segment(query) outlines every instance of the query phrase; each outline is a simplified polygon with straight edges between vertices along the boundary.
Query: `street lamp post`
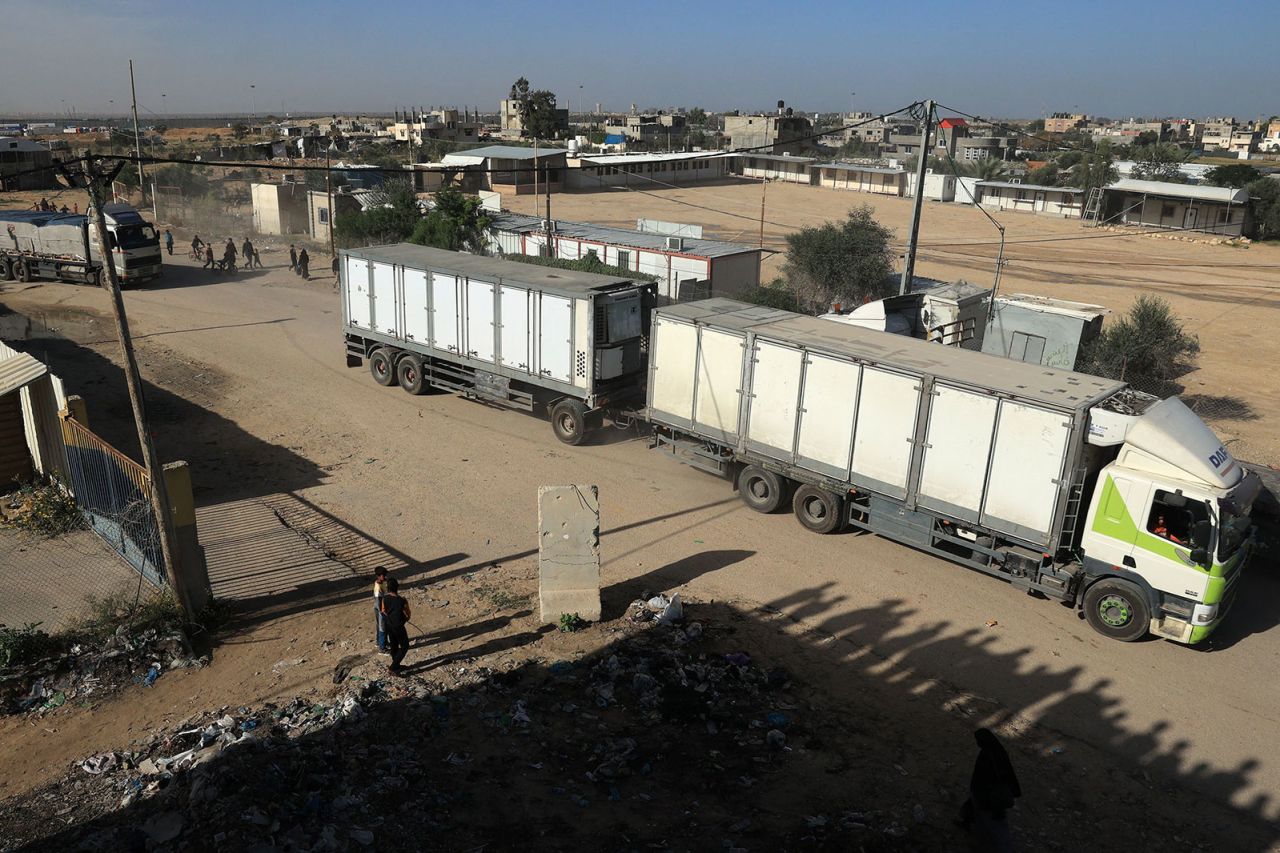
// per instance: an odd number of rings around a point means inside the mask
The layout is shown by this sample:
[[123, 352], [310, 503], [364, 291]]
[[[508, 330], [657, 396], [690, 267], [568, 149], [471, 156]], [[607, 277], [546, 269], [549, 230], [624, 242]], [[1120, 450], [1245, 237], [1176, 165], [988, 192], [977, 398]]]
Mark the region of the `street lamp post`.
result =
[[250, 84], [249, 87], [251, 91], [251, 102], [252, 110], [251, 117], [254, 122], [256, 122], [256, 88], [255, 84]]
[[335, 244], [335, 216], [331, 180], [331, 171], [330, 166], [332, 154], [337, 151], [335, 142], [331, 141], [326, 150], [326, 185], [328, 209], [328, 227], [331, 259], [336, 255]]

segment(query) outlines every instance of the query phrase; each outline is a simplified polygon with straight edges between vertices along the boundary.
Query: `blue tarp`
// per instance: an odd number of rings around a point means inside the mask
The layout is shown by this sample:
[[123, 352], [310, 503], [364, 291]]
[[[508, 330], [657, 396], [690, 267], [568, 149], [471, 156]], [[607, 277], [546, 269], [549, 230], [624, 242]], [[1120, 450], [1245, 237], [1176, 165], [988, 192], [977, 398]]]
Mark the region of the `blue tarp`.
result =
[[604, 140], [604, 144], [624, 144], [627, 140], [625, 134], [606, 134]]

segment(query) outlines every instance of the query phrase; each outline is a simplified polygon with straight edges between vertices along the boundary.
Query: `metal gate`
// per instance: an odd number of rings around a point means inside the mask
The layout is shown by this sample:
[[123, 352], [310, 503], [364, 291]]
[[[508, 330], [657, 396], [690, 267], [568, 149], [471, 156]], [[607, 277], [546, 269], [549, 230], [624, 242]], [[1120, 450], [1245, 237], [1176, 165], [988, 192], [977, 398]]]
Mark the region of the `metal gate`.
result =
[[65, 417], [62, 421], [69, 485], [91, 529], [156, 587], [164, 585], [163, 560], [158, 527], [151, 500], [151, 483], [143, 467], [114, 448], [73, 418]]

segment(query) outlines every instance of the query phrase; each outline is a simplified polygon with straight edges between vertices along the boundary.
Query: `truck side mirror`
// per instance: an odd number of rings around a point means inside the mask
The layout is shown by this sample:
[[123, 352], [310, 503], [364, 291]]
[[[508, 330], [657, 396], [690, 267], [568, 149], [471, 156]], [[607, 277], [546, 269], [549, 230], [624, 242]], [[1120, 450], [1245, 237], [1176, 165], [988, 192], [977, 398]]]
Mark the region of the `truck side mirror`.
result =
[[1207, 549], [1212, 537], [1212, 524], [1207, 520], [1201, 520], [1194, 523], [1191, 537], [1192, 545], [1199, 549]]
[[1198, 546], [1190, 551], [1189, 559], [1195, 564], [1207, 567], [1210, 566], [1207, 549]]

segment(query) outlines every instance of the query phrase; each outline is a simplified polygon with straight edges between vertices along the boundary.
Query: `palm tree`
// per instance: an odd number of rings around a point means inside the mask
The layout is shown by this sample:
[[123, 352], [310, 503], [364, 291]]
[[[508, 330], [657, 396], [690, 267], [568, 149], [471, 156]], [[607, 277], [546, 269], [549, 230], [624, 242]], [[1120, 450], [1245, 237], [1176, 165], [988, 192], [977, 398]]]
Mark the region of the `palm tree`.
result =
[[966, 165], [964, 170], [966, 174], [984, 181], [996, 180], [1004, 175], [1007, 168], [1004, 161], [990, 157], [986, 157], [971, 162]]

